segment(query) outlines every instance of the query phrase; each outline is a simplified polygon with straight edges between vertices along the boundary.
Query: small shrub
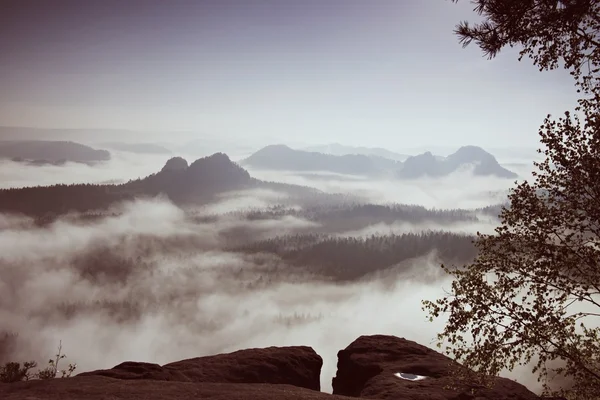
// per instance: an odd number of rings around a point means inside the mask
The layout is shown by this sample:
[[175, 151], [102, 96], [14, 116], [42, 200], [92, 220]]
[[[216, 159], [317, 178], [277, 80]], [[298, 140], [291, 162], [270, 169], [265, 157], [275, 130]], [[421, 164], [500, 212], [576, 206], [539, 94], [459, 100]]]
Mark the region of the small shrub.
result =
[[54, 359], [50, 359], [46, 368], [40, 370], [36, 373], [29, 372], [38, 365], [32, 361], [23, 363], [23, 364], [16, 362], [7, 362], [4, 366], [0, 366], [0, 382], [5, 383], [11, 383], [33, 379], [39, 379], [43, 380], [56, 378], [60, 371], [61, 378], [69, 378], [76, 369], [76, 364], [69, 364], [67, 369], [59, 370], [58, 368], [60, 360], [66, 358], [66, 354], [62, 354], [62, 342], [59, 342], [58, 351]]
[[21, 365], [21, 363], [15, 362], [7, 362], [4, 366], [0, 366], [0, 382], [5, 383], [12, 383], [31, 379], [36, 375], [29, 371], [37, 366], [36, 362], [30, 361], [31, 362], [26, 362]]

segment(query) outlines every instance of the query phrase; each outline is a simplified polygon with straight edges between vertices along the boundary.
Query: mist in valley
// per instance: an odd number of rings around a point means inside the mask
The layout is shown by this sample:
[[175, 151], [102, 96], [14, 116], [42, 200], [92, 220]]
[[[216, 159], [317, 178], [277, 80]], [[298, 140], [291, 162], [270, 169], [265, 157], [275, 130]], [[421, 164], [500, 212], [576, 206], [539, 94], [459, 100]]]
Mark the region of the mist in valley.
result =
[[7, 159], [0, 159], [0, 189], [53, 185], [60, 184], [80, 184], [89, 183], [100, 184], [105, 183], [112, 184], [125, 182], [131, 179], [135, 179], [152, 174], [172, 156], [168, 155], [143, 155], [111, 151], [111, 160], [91, 165], [80, 163], [68, 162], [63, 165], [46, 165], [40, 166], [17, 162]]
[[[340, 285], [318, 281], [299, 272], [295, 274], [282, 261], [265, 259], [257, 260], [221, 250], [220, 232], [232, 225], [191, 223], [183, 211], [164, 200], [126, 204], [120, 215], [88, 224], [59, 221], [45, 228], [33, 228], [29, 220], [4, 218], [0, 242], [0, 251], [3, 266], [0, 313], [6, 336], [0, 358], [44, 361], [61, 339], [69, 362], [76, 362], [80, 371], [103, 368], [128, 360], [164, 363], [192, 357], [232, 351], [244, 348], [292, 345], [311, 345], [324, 359], [322, 382], [324, 390], [330, 389], [330, 379], [335, 373], [336, 353], [361, 334], [388, 333], [410, 338], [433, 339], [440, 325], [426, 322], [420, 310], [420, 299], [437, 295], [444, 282], [436, 272], [439, 268], [434, 259], [425, 258], [412, 261], [410, 265], [429, 280], [416, 284], [408, 272], [395, 275], [393, 285], [376, 279]], [[107, 270], [89, 270], [81, 258], [104, 257], [116, 264]], [[272, 221], [267, 233], [280, 234], [281, 229], [301, 228], [307, 221]], [[271, 283], [263, 283], [267, 276], [273, 276]], [[255, 231], [266, 231], [264, 224]]]
[[[213, 2], [106, 1], [4, 6], [0, 49], [8, 61], [0, 70], [3, 85], [0, 103], [0, 364], [33, 360], [43, 369], [60, 342], [67, 358], [60, 364], [77, 363], [76, 373], [111, 368], [128, 360], [162, 364], [191, 358], [269, 346], [311, 346], [323, 359], [320, 390], [331, 393], [338, 353], [361, 335], [386, 334], [402, 337], [438, 351], [437, 336], [444, 328], [446, 315], [431, 322], [421, 302], [449, 295], [452, 282], [441, 266], [461, 268], [477, 258], [476, 234], [493, 234], [500, 223], [499, 213], [518, 182], [534, 180], [534, 161], [542, 161], [538, 132], [545, 115], [559, 115], [576, 101], [570, 76], [517, 63], [518, 49], [506, 49], [493, 61], [483, 60], [477, 45], [462, 50], [453, 32], [459, 21], [479, 18], [470, 1], [332, 1], [228, 0]], [[503, 374], [538, 392], [541, 388], [527, 364]]]
[[[317, 233], [336, 239], [385, 238], [430, 232], [449, 232], [469, 238], [477, 231], [491, 233], [498, 222], [495, 216], [473, 209], [499, 203], [510, 182], [474, 177], [465, 172], [442, 178], [407, 181], [367, 181], [360, 177], [345, 179], [325, 174], [326, 180], [307, 180], [291, 173], [251, 173], [266, 180], [313, 186], [327, 193], [348, 193], [367, 204], [404, 204], [423, 205], [428, 209], [465, 209], [458, 217], [440, 221], [434, 214], [421, 218], [378, 222], [350, 216], [331, 222], [303, 216], [303, 204], [291, 202], [289, 194], [270, 189], [225, 191], [209, 204], [180, 208], [164, 196], [118, 204], [89, 221], [71, 213], [42, 226], [26, 216], [3, 214], [0, 220], [0, 260], [2, 267], [0, 299], [4, 338], [0, 344], [0, 361], [33, 359], [43, 363], [61, 340], [69, 362], [77, 362], [79, 372], [108, 367], [127, 360], [161, 363], [254, 347], [310, 345], [323, 357], [322, 390], [331, 391], [331, 378], [336, 374], [336, 353], [362, 334], [392, 334], [432, 346], [444, 320], [429, 322], [421, 308], [421, 300], [438, 298], [450, 284], [440, 269], [443, 258], [435, 248], [391, 265], [356, 278], [338, 280], [335, 274], [320, 274], [319, 266], [327, 257], [310, 268], [290, 257], [260, 250], [260, 242]], [[149, 173], [164, 157], [116, 156], [105, 165], [91, 167], [72, 164], [60, 167], [20, 167], [4, 163], [2, 170], [22, 186], [45, 185], [64, 182], [122, 180]], [[330, 215], [329, 205], [323, 207], [323, 215]], [[244, 248], [258, 243], [259, 251]], [[249, 218], [258, 212], [266, 215]], [[458, 184], [468, 179], [468, 186]]]
[[[369, 203], [385, 204], [390, 203], [413, 204], [419, 205], [429, 208], [476, 208], [483, 207], [504, 202], [509, 189], [514, 186], [514, 182], [503, 178], [474, 176], [470, 171], [459, 171], [446, 177], [426, 177], [416, 180], [376, 179], [366, 177], [318, 172], [309, 174], [292, 171], [283, 171], [263, 170], [248, 168], [252, 176], [269, 181], [283, 181], [294, 184], [314, 187], [329, 193], [351, 193], [362, 198]], [[520, 179], [530, 177], [531, 163], [529, 168], [522, 168]]]

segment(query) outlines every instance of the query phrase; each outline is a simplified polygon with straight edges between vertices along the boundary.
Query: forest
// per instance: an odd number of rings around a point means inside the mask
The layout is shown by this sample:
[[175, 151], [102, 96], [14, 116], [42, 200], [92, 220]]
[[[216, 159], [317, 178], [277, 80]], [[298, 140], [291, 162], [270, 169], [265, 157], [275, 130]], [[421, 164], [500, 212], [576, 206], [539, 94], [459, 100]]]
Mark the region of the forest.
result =
[[428, 231], [419, 233], [409, 233], [380, 236], [373, 235], [367, 238], [353, 237], [333, 237], [314, 234], [282, 236], [250, 244], [235, 250], [249, 254], [266, 253], [276, 255], [289, 265], [306, 270], [316, 275], [331, 279], [338, 282], [354, 281], [373, 273], [391, 268], [409, 260], [425, 256], [435, 251], [439, 261], [449, 264], [470, 262], [475, 256], [476, 250], [472, 243], [474, 238], [470, 235], [463, 235], [440, 231]]

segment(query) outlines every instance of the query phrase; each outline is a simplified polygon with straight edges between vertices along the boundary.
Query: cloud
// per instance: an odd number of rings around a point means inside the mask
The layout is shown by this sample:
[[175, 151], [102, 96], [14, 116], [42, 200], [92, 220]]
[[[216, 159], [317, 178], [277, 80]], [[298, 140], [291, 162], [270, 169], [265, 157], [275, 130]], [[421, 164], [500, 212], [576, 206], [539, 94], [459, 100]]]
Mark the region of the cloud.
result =
[[[330, 381], [335, 373], [336, 353], [362, 334], [385, 333], [416, 339], [425, 344], [432, 340], [442, 325], [427, 323], [419, 301], [440, 294], [443, 281], [427, 284], [396, 278], [385, 286], [379, 280], [342, 285], [314, 281], [296, 274], [279, 260], [266, 258], [258, 259], [221, 250], [220, 231], [237, 226], [234, 218], [211, 224], [193, 222], [186, 213], [165, 200], [155, 199], [122, 204], [116, 214], [85, 223], [66, 218], [43, 228], [3, 216], [7, 229], [0, 231], [0, 317], [6, 331], [19, 333], [13, 348], [0, 348], [0, 361], [37, 359], [41, 363], [54, 353], [55, 347], [61, 339], [68, 362], [78, 362], [78, 371], [110, 367], [126, 360], [164, 363], [181, 359], [253, 347], [295, 345], [311, 345], [325, 358], [322, 379], [323, 390], [331, 390]], [[284, 218], [257, 222], [239, 221], [239, 225], [271, 235], [281, 231], [283, 225], [304, 226], [307, 222], [298, 219]], [[439, 268], [430, 260], [424, 258], [413, 262], [422, 270]], [[102, 260], [119, 265], [120, 271], [110, 269]]]
[[[269, 181], [281, 182], [313, 187], [328, 193], [338, 193], [351, 194], [368, 202], [417, 204], [432, 208], [477, 208], [504, 201], [509, 188], [514, 186], [514, 180], [489, 177], [475, 177], [468, 171], [460, 171], [443, 178], [427, 178], [405, 181], [398, 180], [372, 179], [356, 176], [318, 172], [308, 174], [288, 171], [268, 171], [249, 168], [249, 172], [253, 177]], [[147, 176], [160, 170], [171, 155], [142, 155], [116, 151], [112, 153], [111, 161], [93, 166], [71, 163], [61, 166], [31, 166], [0, 159], [0, 188], [8, 188], [43, 185], [83, 183], [120, 183]], [[259, 208], [289, 200], [286, 195], [270, 190], [251, 191], [227, 193], [219, 202], [209, 205], [213, 209], [205, 208], [205, 212], [223, 213], [243, 208]], [[527, 164], [507, 165], [521, 174], [519, 179], [530, 179], [531, 166]], [[188, 161], [192, 161], [194, 157], [188, 157]]]
[[364, 197], [366, 201], [380, 204], [389, 203], [417, 204], [430, 208], [478, 208], [505, 201], [508, 189], [514, 186], [514, 180], [491, 177], [481, 177], [475, 176], [469, 171], [459, 171], [443, 178], [423, 178], [416, 180], [393, 180], [362, 178], [356, 176], [333, 174], [325, 172], [316, 172], [311, 175], [289, 171], [274, 171], [249, 168], [250, 175], [259, 179], [282, 182], [313, 187], [329, 193], [349, 193]]
[[494, 229], [498, 226], [498, 222], [490, 217], [483, 216], [479, 216], [479, 221], [473, 222], [460, 222], [443, 224], [435, 222], [417, 223], [399, 222], [395, 222], [391, 224], [381, 223], [370, 225], [364, 228], [357, 230], [341, 232], [337, 233], [336, 236], [345, 237], [369, 237], [373, 235], [377, 236], [390, 235], [399, 235], [407, 233], [417, 233], [427, 231], [444, 231], [459, 234], [473, 234], [477, 232], [488, 234], [494, 233]]
[[169, 155], [142, 155], [123, 152], [111, 152], [112, 160], [91, 166], [86, 164], [70, 163], [60, 166], [48, 165], [36, 166], [5, 160], [0, 160], [0, 188], [12, 188], [61, 184], [88, 183], [120, 183], [146, 176], [159, 171], [170, 157]]
[[248, 190], [232, 191], [224, 193], [219, 196], [218, 201], [199, 208], [203, 213], [210, 214], [220, 214], [242, 210], [264, 208], [278, 203], [282, 200], [286, 199], [290, 196], [273, 190], [263, 189], [255, 189], [253, 190]]
[[[450, 287], [450, 282], [441, 273], [435, 253], [407, 261], [387, 271], [373, 274], [363, 281], [341, 285], [315, 280], [273, 255], [253, 256], [225, 251], [227, 244], [320, 229], [319, 223], [291, 216], [252, 221], [240, 217], [234, 211], [246, 208], [260, 208], [277, 203], [281, 196], [277, 191], [231, 191], [212, 204], [193, 210], [182, 210], [163, 198], [128, 202], [114, 207], [104, 217], [83, 222], [69, 215], [45, 227], [35, 226], [30, 219], [0, 214], [0, 318], [3, 331], [18, 333], [18, 337], [0, 341], [0, 361], [36, 359], [41, 365], [53, 354], [60, 340], [68, 357], [65, 361], [78, 363], [78, 372], [111, 367], [127, 360], [162, 363], [254, 347], [297, 345], [310, 345], [323, 357], [322, 390], [329, 391], [336, 368], [337, 352], [362, 334], [392, 334], [432, 346], [445, 321], [441, 318], [430, 324], [421, 308], [421, 300], [440, 298]], [[338, 233], [345, 236], [414, 232], [439, 229], [461, 233], [490, 232], [495, 225], [494, 221], [483, 220], [479, 222], [446, 225], [397, 223], [373, 225], [357, 231]], [[429, 182], [432, 186], [411, 184], [442, 199], [444, 190], [452, 191], [450, 183]], [[536, 387], [526, 369], [507, 375]], [[459, 196], [451, 203], [456, 206], [467, 201]], [[219, 213], [218, 219], [197, 218]], [[371, 187], [384, 190], [380, 182]], [[467, 195], [477, 190], [466, 187]]]

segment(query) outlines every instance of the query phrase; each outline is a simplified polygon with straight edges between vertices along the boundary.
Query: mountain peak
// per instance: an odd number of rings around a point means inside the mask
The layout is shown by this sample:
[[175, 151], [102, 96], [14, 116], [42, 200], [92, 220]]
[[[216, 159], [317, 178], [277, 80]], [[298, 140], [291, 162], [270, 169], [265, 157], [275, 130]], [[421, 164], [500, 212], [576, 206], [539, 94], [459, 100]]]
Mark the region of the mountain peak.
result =
[[226, 168], [234, 166], [238, 166], [234, 163], [233, 163], [227, 154], [220, 152], [213, 154], [209, 156], [198, 159], [192, 163], [189, 167], [190, 170], [194, 170], [206, 168]]
[[180, 157], [174, 157], [170, 159], [169, 159], [165, 165], [162, 169], [161, 172], [170, 171], [181, 171], [185, 170], [189, 167], [188, 163], [184, 158]]
[[477, 146], [470, 145], [461, 147], [454, 153], [450, 155], [445, 159], [445, 163], [452, 169], [456, 169], [465, 164], [475, 164], [474, 174], [482, 176], [485, 175], [491, 175], [506, 178], [516, 178], [517, 174], [502, 167], [493, 155], [486, 151], [482, 148]]
[[469, 145], [460, 147], [457, 151], [450, 155], [448, 158], [457, 157], [464, 160], [467, 159], [470, 161], [479, 161], [481, 160], [495, 158], [494, 156], [486, 151], [482, 148], [478, 146]]
[[185, 201], [197, 199], [203, 196], [209, 196], [222, 190], [235, 189], [242, 187], [251, 181], [251, 177], [247, 171], [229, 159], [225, 153], [216, 153], [210, 156], [198, 159], [188, 166], [188, 162], [180, 157], [171, 158], [160, 172], [130, 183], [130, 186], [143, 193], [152, 195], [165, 192], [173, 201]]
[[286, 152], [295, 151], [292, 148], [284, 144], [275, 144], [273, 145], [268, 145], [257, 151], [257, 153], [262, 152], [262, 153], [281, 152]]
[[207, 157], [202, 158], [195, 161], [190, 165], [187, 171], [193, 176], [215, 181], [226, 182], [233, 181], [237, 182], [249, 180], [250, 176], [248, 172], [240, 166], [232, 161], [229, 156], [224, 153], [219, 152]]
[[474, 166], [473, 173], [480, 176], [496, 176], [506, 178], [516, 178], [516, 174], [500, 166], [494, 156], [480, 147], [471, 145], [461, 147], [455, 152], [443, 159], [439, 160], [429, 151], [407, 159], [402, 168], [399, 172], [399, 176], [403, 178], [417, 178], [423, 176], [427, 176], [434, 177], [447, 175], [453, 172], [462, 170], [466, 166]]
[[313, 151], [301, 150], [293, 149], [285, 145], [270, 145], [259, 150], [242, 161], [243, 165], [248, 165], [252, 167], [279, 170], [302, 171], [323, 171], [345, 174], [368, 175], [379, 175], [395, 167], [397, 162], [391, 160], [359, 154], [349, 154], [341, 156]]

